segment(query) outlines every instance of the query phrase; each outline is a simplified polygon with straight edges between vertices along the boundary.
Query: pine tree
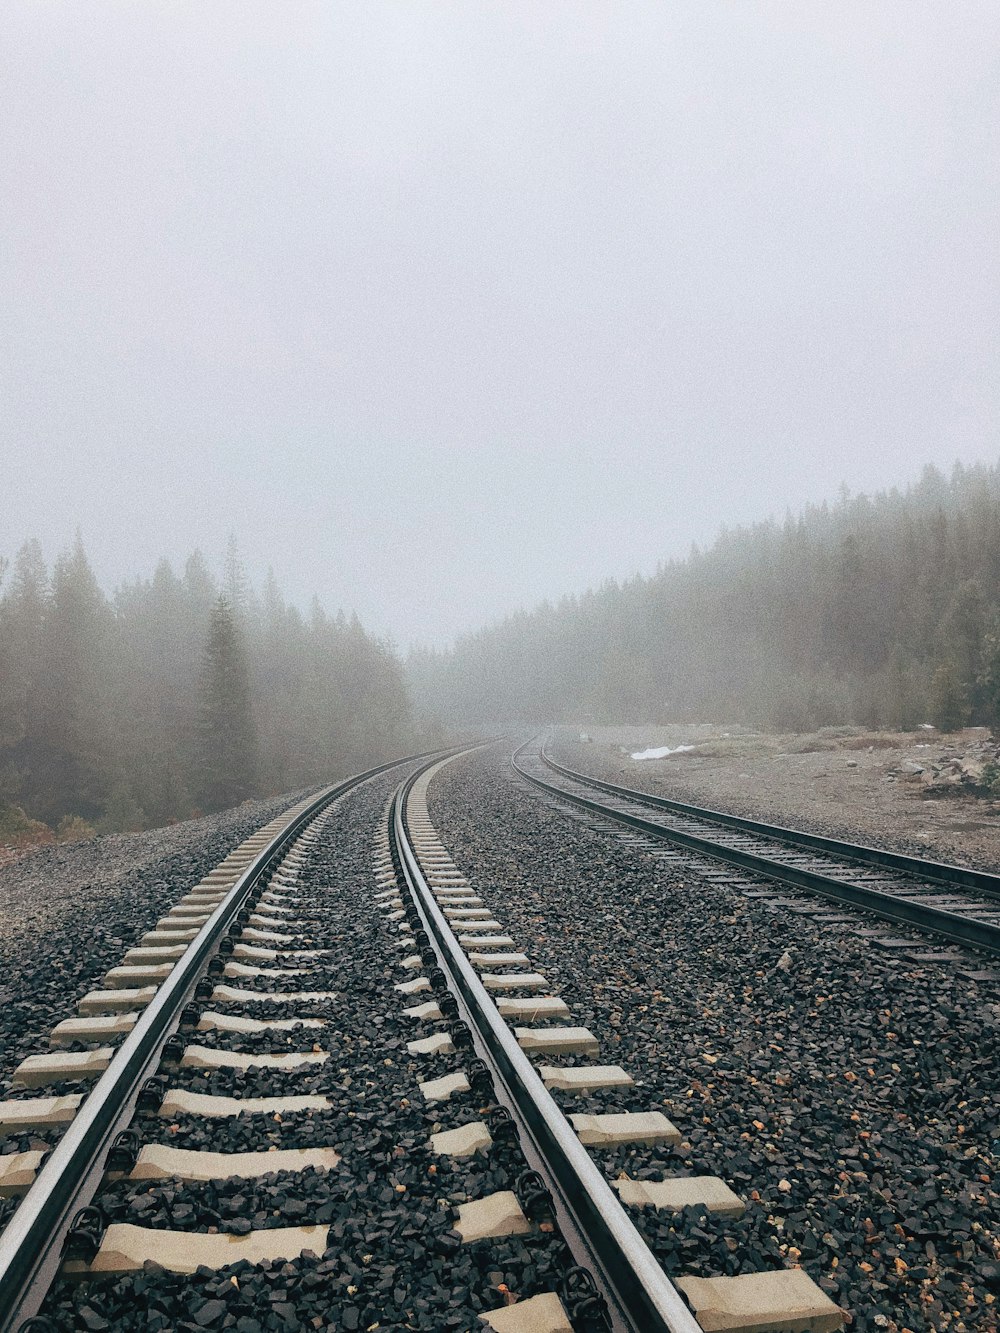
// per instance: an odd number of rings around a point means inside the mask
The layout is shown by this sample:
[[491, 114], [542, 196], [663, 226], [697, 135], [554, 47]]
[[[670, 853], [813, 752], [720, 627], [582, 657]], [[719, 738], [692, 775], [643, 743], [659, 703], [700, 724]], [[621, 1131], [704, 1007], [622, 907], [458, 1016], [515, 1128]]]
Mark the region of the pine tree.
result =
[[224, 592], [233, 615], [237, 621], [241, 621], [246, 615], [250, 598], [250, 589], [245, 566], [239, 550], [239, 546], [235, 533], [230, 533], [227, 543], [224, 576]]
[[28, 726], [28, 699], [42, 670], [43, 654], [43, 637], [49, 582], [41, 548], [36, 539], [24, 544], [17, 554], [9, 586], [0, 605], [0, 746], [15, 744], [23, 738]]
[[984, 596], [977, 580], [969, 578], [956, 589], [941, 627], [943, 652], [954, 665], [961, 692], [967, 701], [969, 717], [977, 723], [983, 720], [986, 704], [980, 682], [984, 672], [984, 641], [986, 630], [986, 613]]
[[942, 732], [954, 731], [965, 725], [968, 719], [968, 697], [965, 684], [954, 661], [950, 659], [940, 664], [934, 672], [930, 685], [931, 715], [934, 725]]
[[257, 786], [257, 734], [252, 710], [250, 681], [243, 638], [228, 599], [224, 595], [219, 597], [212, 611], [204, 654], [198, 701], [199, 794], [204, 810], [218, 810], [238, 804], [253, 794]]
[[[102, 811], [109, 784], [111, 763], [106, 720], [115, 703], [116, 636], [114, 618], [90, 566], [79, 533], [72, 546], [57, 559], [44, 609], [41, 644], [41, 666], [30, 685], [26, 702], [26, 729], [16, 753], [25, 773], [24, 796], [33, 812], [50, 823], [71, 813], [92, 821]], [[38, 587], [37, 560], [31, 560], [31, 587]]]

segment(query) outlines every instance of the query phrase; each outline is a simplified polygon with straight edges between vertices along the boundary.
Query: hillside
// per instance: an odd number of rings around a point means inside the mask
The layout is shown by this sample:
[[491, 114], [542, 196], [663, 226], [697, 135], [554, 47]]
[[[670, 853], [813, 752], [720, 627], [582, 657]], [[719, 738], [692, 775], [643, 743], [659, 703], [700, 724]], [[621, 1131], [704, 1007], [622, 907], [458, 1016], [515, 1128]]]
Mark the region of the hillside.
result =
[[799, 731], [839, 723], [904, 729], [929, 720], [946, 729], [969, 724], [992, 725], [1000, 719], [1000, 466], [955, 467], [949, 479], [930, 467], [912, 487], [869, 496], [844, 493], [836, 502], [808, 508], [798, 516], [722, 532], [710, 548], [664, 565], [655, 573], [547, 604], [460, 639], [449, 652], [413, 652], [407, 666], [417, 712], [452, 725], [578, 720], [663, 721], [733, 720], [770, 728]]

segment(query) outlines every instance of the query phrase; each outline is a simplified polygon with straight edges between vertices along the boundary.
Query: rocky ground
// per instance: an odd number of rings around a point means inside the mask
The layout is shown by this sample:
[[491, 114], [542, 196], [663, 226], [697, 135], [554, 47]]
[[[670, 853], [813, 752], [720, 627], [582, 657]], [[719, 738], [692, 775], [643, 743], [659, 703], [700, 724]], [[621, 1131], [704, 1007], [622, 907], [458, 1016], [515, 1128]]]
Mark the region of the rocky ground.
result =
[[[238, 1038], [219, 1032], [198, 1032], [199, 1045], [246, 1050], [329, 1052], [327, 1063], [292, 1073], [170, 1070], [170, 1085], [201, 1093], [242, 1097], [311, 1093], [330, 1098], [329, 1110], [270, 1117], [242, 1116], [236, 1122], [181, 1116], [171, 1123], [151, 1114], [139, 1121], [144, 1140], [222, 1152], [332, 1146], [342, 1157], [335, 1168], [195, 1184], [120, 1181], [99, 1198], [109, 1220], [188, 1231], [244, 1234], [251, 1229], [321, 1224], [330, 1226], [329, 1248], [280, 1263], [248, 1264], [180, 1278], [151, 1263], [136, 1276], [84, 1286], [60, 1285], [45, 1309], [59, 1328], [146, 1332], [221, 1328], [241, 1333], [410, 1329], [433, 1333], [465, 1333], [479, 1327], [478, 1312], [557, 1287], [567, 1255], [551, 1225], [523, 1236], [463, 1245], [453, 1230], [456, 1204], [511, 1188], [527, 1166], [515, 1142], [467, 1159], [432, 1154], [429, 1135], [482, 1116], [490, 1098], [470, 1091], [428, 1106], [417, 1085], [461, 1067], [463, 1056], [414, 1057], [405, 1045], [423, 1032], [403, 1011], [409, 1002], [392, 985], [413, 975], [400, 967], [399, 935], [377, 910], [372, 844], [393, 780], [385, 777], [345, 799], [299, 878], [309, 901], [297, 946], [330, 950], [301, 976], [259, 988], [331, 991], [333, 1000], [296, 1005], [296, 1015], [326, 1018], [327, 1027]], [[259, 1016], [289, 1017], [287, 1004], [259, 1009]]]
[[[764, 735], [712, 727], [594, 727], [559, 728], [551, 744], [553, 755], [573, 768], [625, 786], [750, 817], [993, 871], [1000, 871], [1000, 801], [983, 787], [984, 769], [996, 759], [997, 745], [983, 728], [944, 735], [929, 730], [910, 733], [871, 733], [852, 728], [829, 729], [812, 735]], [[630, 755], [651, 748], [693, 746], [661, 759], [635, 760]]]
[[508, 930], [601, 1043], [601, 1061], [620, 1063], [642, 1080], [624, 1110], [663, 1107], [686, 1136], [679, 1150], [650, 1161], [624, 1152], [604, 1161], [606, 1172], [717, 1173], [749, 1201], [746, 1216], [734, 1225], [703, 1218], [637, 1215], [638, 1223], [667, 1269], [704, 1275], [741, 1272], [799, 1263], [849, 1312], [852, 1331], [987, 1333], [997, 1329], [1000, 1291], [1000, 1127], [996, 1094], [999, 995], [945, 967], [905, 965], [838, 929], [774, 910], [731, 889], [670, 867], [547, 806], [510, 776], [506, 754], [496, 748], [443, 770], [430, 787], [430, 810], [445, 845]]
[[[723, 1224], [696, 1213], [639, 1217], [648, 1240], [670, 1272], [732, 1273], [800, 1262], [850, 1314], [852, 1331], [995, 1333], [1000, 1289], [997, 1078], [999, 995], [943, 966], [903, 966], [857, 939], [679, 872], [546, 806], [511, 776], [504, 749], [496, 748], [445, 769], [430, 787], [431, 812], [449, 849], [497, 915], [601, 1042], [601, 1060], [621, 1063], [640, 1079], [628, 1109], [664, 1108], [686, 1136], [678, 1152], [606, 1157], [607, 1173], [713, 1173], [729, 1181], [750, 1204], [743, 1220]], [[114, 1217], [207, 1230], [274, 1224], [290, 1199], [334, 1225], [329, 1252], [311, 1258], [188, 1282], [154, 1270], [123, 1283], [60, 1293], [54, 1305], [63, 1326], [98, 1329], [231, 1327], [245, 1333], [286, 1327], [472, 1329], [475, 1311], [500, 1300], [500, 1284], [521, 1295], [550, 1286], [563, 1256], [550, 1238], [468, 1249], [454, 1273], [445, 1267], [451, 1203], [509, 1183], [518, 1162], [471, 1163], [434, 1182], [422, 1145], [429, 1133], [477, 1113], [474, 1096], [429, 1113], [412, 1094], [416, 1079], [447, 1072], [399, 1057], [412, 1029], [401, 1023], [384, 954], [384, 924], [372, 913], [369, 852], [360, 841], [344, 866], [331, 846], [317, 864], [333, 890], [314, 937], [338, 951], [336, 967], [309, 980], [343, 995], [328, 1011], [336, 1068], [307, 1078], [336, 1102], [330, 1117], [294, 1117], [265, 1131], [276, 1147], [317, 1145], [335, 1132], [345, 1160], [335, 1173], [270, 1178], [251, 1187], [115, 1188], [109, 1201]], [[0, 1070], [6, 1074], [187, 885], [290, 798], [156, 833], [46, 849], [0, 872], [4, 1005], [0, 1011]], [[956, 752], [971, 762], [976, 741], [912, 737], [901, 748], [856, 736], [795, 754], [796, 740], [704, 737], [716, 752], [645, 764], [625, 760], [618, 747], [668, 743], [645, 730], [563, 745], [563, 758], [637, 786], [683, 771], [703, 802], [958, 860], [969, 848], [961, 823], [985, 824], [967, 859], [988, 865], [991, 804], [969, 794], [926, 799], [905, 764], [928, 758], [944, 772]], [[218, 1128], [192, 1119], [168, 1128], [177, 1145], [224, 1147]], [[371, 836], [389, 785], [354, 805], [356, 832]], [[187, 1075], [191, 1088], [237, 1092], [227, 1075]], [[611, 1093], [588, 1099], [588, 1109], [612, 1109]], [[247, 1124], [242, 1141], [229, 1147], [259, 1146]], [[337, 1323], [323, 1322], [333, 1291]]]
[[92, 841], [43, 846], [0, 868], [0, 1086], [25, 1056], [36, 1051], [55, 1023], [76, 1013], [76, 1001], [148, 931], [161, 913], [256, 829], [299, 798], [294, 794], [267, 801], [248, 802], [232, 810], [147, 833], [105, 836]]

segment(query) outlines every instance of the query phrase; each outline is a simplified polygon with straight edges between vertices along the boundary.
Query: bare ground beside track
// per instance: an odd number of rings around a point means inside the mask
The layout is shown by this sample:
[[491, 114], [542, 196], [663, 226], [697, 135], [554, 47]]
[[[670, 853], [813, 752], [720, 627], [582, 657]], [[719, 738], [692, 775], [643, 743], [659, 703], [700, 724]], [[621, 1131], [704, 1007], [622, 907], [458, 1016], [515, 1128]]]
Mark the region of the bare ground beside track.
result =
[[[550, 747], [555, 757], [577, 770], [634, 789], [755, 818], [995, 872], [1000, 871], [1000, 801], [954, 788], [935, 793], [921, 776], [906, 769], [922, 766], [927, 774], [952, 771], [956, 760], [980, 763], [996, 751], [988, 735], [978, 728], [952, 734], [859, 732], [848, 736], [762, 735], [706, 726], [598, 726], [560, 727]], [[695, 750], [655, 760], [634, 761], [632, 751], [694, 744]]]
[[221, 838], [220, 847], [229, 839], [234, 846], [251, 829], [259, 826], [294, 802], [301, 793], [293, 793], [269, 799], [248, 801], [233, 809], [141, 833], [104, 835], [91, 840], [45, 844], [25, 850], [18, 858], [0, 866], [0, 958], [17, 953], [29, 955], [38, 948], [38, 940], [54, 930], [71, 929], [89, 914], [97, 914], [106, 898], [136, 893], [134, 876], [148, 875], [155, 881], [168, 857], [198, 856], [210, 839]]

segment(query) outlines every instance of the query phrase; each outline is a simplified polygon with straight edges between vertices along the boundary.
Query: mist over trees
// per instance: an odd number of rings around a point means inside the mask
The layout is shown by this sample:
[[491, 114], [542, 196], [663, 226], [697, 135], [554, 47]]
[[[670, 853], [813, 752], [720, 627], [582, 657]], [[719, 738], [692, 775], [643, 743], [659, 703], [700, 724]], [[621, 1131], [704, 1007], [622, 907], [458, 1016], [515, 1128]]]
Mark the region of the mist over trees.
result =
[[257, 787], [257, 731], [253, 715], [250, 676], [236, 614], [225, 594], [221, 594], [211, 611], [208, 636], [198, 688], [198, 751], [197, 794], [200, 804], [207, 809], [222, 809], [236, 805], [253, 794]]
[[317, 785], [408, 751], [415, 744], [402, 666], [391, 646], [366, 633], [356, 617], [328, 616], [315, 600], [307, 616], [286, 602], [271, 575], [259, 593], [251, 588], [232, 542], [220, 587], [197, 551], [178, 574], [163, 560], [149, 579], [136, 579], [106, 597], [91, 569], [80, 538], [47, 569], [39, 544], [31, 540], [10, 560], [0, 559], [0, 804], [16, 805], [53, 827], [74, 815], [108, 832], [153, 826], [237, 803], [247, 797]]
[[800, 516], [723, 532], [710, 548], [664, 565], [650, 578], [637, 577], [508, 618], [501, 623], [460, 639], [451, 652], [413, 652], [407, 665], [416, 709], [453, 726], [496, 725], [516, 719], [527, 721], [729, 721], [799, 731], [842, 722], [904, 730], [926, 720], [943, 727], [1000, 723], [1000, 466], [955, 467], [950, 479], [929, 467], [915, 487], [871, 496], [843, 494], [836, 503], [807, 508]]
[[841, 498], [786, 519], [723, 532], [712, 546], [640, 577], [537, 608], [460, 639], [449, 652], [411, 652], [406, 673], [390, 645], [366, 633], [356, 617], [328, 616], [315, 600], [307, 615], [287, 603], [271, 575], [260, 590], [250, 587], [234, 544], [218, 581], [196, 551], [178, 573], [164, 560], [151, 575], [104, 594], [78, 538], [48, 569], [38, 542], [27, 542], [12, 559], [0, 558], [0, 805], [16, 805], [53, 827], [72, 816], [109, 831], [153, 826], [264, 794], [315, 785], [433, 741], [442, 727], [469, 730], [526, 721], [718, 721], [799, 730], [849, 722], [882, 727], [1000, 725], [1000, 466], [979, 465], [944, 476], [932, 468], [909, 490]]

